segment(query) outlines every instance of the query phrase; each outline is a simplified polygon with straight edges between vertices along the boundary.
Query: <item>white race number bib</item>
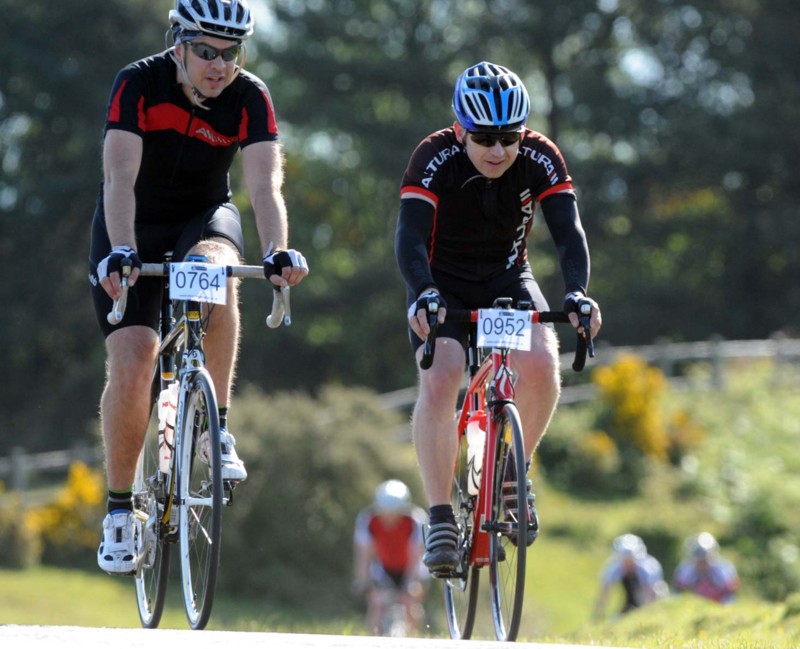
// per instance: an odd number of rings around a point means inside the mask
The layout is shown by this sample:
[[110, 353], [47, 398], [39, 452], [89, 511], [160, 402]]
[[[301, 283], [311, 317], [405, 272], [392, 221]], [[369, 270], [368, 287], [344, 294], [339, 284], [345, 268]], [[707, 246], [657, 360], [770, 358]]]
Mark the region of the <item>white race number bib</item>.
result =
[[477, 346], [486, 347], [512, 349], [527, 351], [531, 349], [532, 324], [530, 320], [530, 312], [499, 309], [479, 309], [477, 325], [478, 333]]
[[200, 262], [181, 262], [170, 264], [170, 300], [189, 300], [219, 304], [225, 304], [227, 297], [227, 286], [225, 266]]

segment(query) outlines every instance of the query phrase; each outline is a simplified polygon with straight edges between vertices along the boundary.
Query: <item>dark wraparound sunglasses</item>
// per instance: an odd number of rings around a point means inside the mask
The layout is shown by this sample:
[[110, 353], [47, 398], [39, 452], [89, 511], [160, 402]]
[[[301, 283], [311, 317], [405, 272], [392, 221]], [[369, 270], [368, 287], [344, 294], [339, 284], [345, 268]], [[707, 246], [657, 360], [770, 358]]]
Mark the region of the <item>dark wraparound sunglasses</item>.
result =
[[230, 62], [235, 60], [241, 51], [241, 44], [237, 44], [224, 49], [218, 49], [212, 46], [202, 42], [190, 42], [189, 45], [193, 53], [200, 58], [206, 61], [212, 61], [220, 55], [225, 62]]
[[499, 141], [503, 147], [509, 147], [521, 140], [521, 132], [515, 130], [514, 132], [496, 133], [474, 132], [470, 132], [469, 135], [472, 141], [482, 147], [491, 148]]

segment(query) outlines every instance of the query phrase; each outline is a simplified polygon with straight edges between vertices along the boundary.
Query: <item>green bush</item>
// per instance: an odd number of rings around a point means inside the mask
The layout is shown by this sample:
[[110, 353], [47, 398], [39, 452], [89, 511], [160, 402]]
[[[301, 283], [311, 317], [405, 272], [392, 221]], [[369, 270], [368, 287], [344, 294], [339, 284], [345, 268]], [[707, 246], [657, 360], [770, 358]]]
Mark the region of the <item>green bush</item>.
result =
[[742, 558], [739, 568], [742, 580], [750, 583], [761, 596], [770, 601], [784, 601], [790, 593], [800, 591], [800, 566], [798, 560], [798, 540], [795, 533], [789, 529], [767, 494], [757, 494], [741, 506], [731, 526], [732, 532], [730, 536], [738, 553]]
[[20, 569], [31, 567], [39, 563], [42, 551], [42, 542], [39, 534], [27, 516], [21, 499], [16, 493], [4, 499], [0, 507], [0, 566], [5, 568]]
[[371, 503], [374, 489], [382, 481], [395, 477], [408, 483], [418, 502], [422, 502], [412, 444], [404, 439], [407, 427], [399, 415], [386, 410], [373, 394], [364, 389], [326, 388], [316, 400], [302, 394], [283, 393], [268, 397], [253, 388], [243, 391], [231, 412], [231, 425], [237, 436], [237, 448], [247, 465], [249, 477], [236, 491], [233, 506], [224, 513], [221, 588], [275, 600], [290, 606], [341, 608], [343, 593], [348, 593], [352, 577], [352, 545], [353, 527], [357, 511]]

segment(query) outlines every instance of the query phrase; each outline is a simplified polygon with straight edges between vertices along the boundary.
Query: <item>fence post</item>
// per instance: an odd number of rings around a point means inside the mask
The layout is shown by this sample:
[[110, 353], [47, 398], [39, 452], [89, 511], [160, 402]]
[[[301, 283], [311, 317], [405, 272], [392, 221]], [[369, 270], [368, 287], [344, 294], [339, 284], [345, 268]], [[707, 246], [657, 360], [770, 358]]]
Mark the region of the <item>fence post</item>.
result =
[[712, 387], [716, 390], [720, 390], [724, 389], [724, 371], [723, 346], [724, 339], [720, 334], [715, 334], [710, 337], [711, 351], [712, 379]]
[[24, 494], [27, 489], [28, 483], [28, 459], [24, 449], [21, 447], [16, 446], [11, 449], [12, 471], [12, 489], [20, 494]]

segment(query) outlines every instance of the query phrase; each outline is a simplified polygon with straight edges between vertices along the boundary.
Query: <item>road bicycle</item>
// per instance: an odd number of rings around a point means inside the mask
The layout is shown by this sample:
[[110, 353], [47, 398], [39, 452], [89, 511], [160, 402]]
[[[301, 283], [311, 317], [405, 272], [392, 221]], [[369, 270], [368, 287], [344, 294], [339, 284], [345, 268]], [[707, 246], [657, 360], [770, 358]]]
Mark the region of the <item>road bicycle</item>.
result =
[[[511, 298], [499, 298], [492, 309], [470, 310], [447, 310], [446, 319], [472, 323], [467, 350], [467, 388], [457, 414], [458, 447], [451, 501], [459, 531], [460, 566], [444, 579], [445, 610], [451, 638], [470, 639], [476, 615], [480, 569], [489, 565], [492, 610], [495, 634], [499, 641], [514, 641], [519, 632], [524, 594], [528, 532], [538, 534], [538, 521], [528, 520], [526, 453], [520, 417], [514, 401], [514, 378], [510, 363], [511, 349], [530, 349], [531, 327], [538, 323], [570, 323], [566, 313], [534, 311], [530, 303], [521, 302], [513, 309]], [[579, 334], [573, 364], [575, 372], [583, 369], [587, 353], [595, 356], [591, 337]], [[436, 313], [430, 315], [431, 333], [426, 341], [420, 365], [424, 370], [432, 364], [435, 348]], [[591, 302], [581, 302], [580, 322], [586, 332], [590, 331]], [[470, 439], [477, 429], [483, 439], [476, 442]], [[504, 482], [513, 484], [515, 488], [503, 490]]]
[[[189, 256], [185, 262], [146, 263], [142, 265], [140, 276], [163, 277], [158, 358], [152, 385], [153, 414], [137, 467], [133, 493], [135, 524], [134, 535], [138, 559], [134, 575], [137, 606], [142, 626], [156, 629], [162, 617], [167, 589], [171, 549], [178, 546], [184, 607], [190, 627], [197, 630], [205, 628], [210, 617], [219, 567], [223, 507], [232, 504], [235, 483], [223, 483], [221, 475], [221, 450], [219, 413], [214, 385], [205, 363], [203, 344], [208, 317], [215, 305], [226, 302], [226, 277], [265, 279], [262, 266], [231, 266], [208, 264], [205, 257]], [[273, 292], [274, 302], [266, 323], [271, 327], [291, 323], [288, 286]], [[169, 441], [169, 431], [158, 419], [159, 404], [171, 391], [174, 395], [174, 439]], [[123, 268], [123, 293], [108, 315], [110, 324], [117, 324], [124, 314], [127, 300], [127, 278], [130, 268]], [[205, 318], [201, 305], [204, 301], [210, 303]], [[176, 320], [175, 310], [182, 311]]]

